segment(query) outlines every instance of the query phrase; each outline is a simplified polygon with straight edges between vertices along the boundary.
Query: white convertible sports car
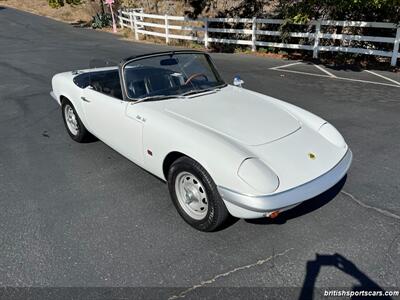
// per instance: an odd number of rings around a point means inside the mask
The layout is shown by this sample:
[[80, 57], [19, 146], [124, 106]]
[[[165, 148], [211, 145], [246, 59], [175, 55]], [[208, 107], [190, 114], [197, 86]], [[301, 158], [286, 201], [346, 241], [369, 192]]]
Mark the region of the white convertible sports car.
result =
[[291, 104], [242, 88], [240, 79], [235, 78], [234, 85], [226, 84], [221, 78], [207, 53], [195, 51], [171, 51], [127, 58], [119, 66], [66, 72], [55, 75], [52, 80], [52, 96], [62, 107], [62, 114], [66, 129], [73, 140], [81, 143], [92, 134], [136, 164], [167, 182], [172, 200], [183, 219], [198, 230], [211, 231], [221, 226], [229, 215], [241, 218], [275, 217], [280, 213], [331, 188], [345, 176], [352, 160], [352, 153], [339, 132], [329, 123], [313, 114]]

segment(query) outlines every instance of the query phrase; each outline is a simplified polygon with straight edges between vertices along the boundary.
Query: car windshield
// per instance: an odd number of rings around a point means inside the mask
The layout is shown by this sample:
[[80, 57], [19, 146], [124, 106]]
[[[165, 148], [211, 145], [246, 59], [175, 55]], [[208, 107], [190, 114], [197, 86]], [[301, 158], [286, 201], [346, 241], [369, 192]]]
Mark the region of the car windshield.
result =
[[176, 53], [172, 52], [170, 53], [147, 57], [136, 59], [128, 63], [124, 67], [124, 82], [128, 98], [135, 100], [141, 100], [154, 99], [158, 100], [198, 93], [224, 86], [225, 84], [217, 72], [208, 55], [201, 53]]

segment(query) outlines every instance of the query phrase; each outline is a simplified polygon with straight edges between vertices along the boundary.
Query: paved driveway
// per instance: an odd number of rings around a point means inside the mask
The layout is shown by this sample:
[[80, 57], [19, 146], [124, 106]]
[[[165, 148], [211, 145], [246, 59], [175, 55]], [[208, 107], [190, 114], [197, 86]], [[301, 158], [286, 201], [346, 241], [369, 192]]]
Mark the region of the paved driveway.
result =
[[[246, 87], [284, 100], [314, 112], [332, 123], [343, 133], [354, 154], [354, 162], [346, 180], [326, 193], [282, 215], [274, 221], [262, 220], [238, 220], [225, 229], [214, 233], [201, 233], [189, 227], [179, 216], [168, 197], [166, 185], [124, 158], [101, 142], [77, 144], [69, 138], [63, 126], [60, 109], [49, 95], [51, 76], [58, 72], [88, 67], [90, 58], [104, 58], [117, 61], [130, 55], [168, 49], [164, 46], [126, 42], [110, 34], [77, 28], [45, 18], [9, 9], [1, 9], [0, 15], [0, 286], [71, 286], [170, 287], [161, 291], [163, 299], [177, 295], [189, 297], [207, 290], [211, 295], [220, 287], [294, 287], [291, 298], [299, 297], [303, 286], [355, 288], [369, 286], [376, 288], [400, 287], [400, 159], [400, 102], [399, 75], [373, 70], [392, 81], [370, 73], [331, 69], [307, 64], [287, 65], [295, 62], [242, 55], [212, 54], [224, 78], [229, 81], [237, 74], [241, 75]], [[358, 80], [340, 80], [334, 76]]]

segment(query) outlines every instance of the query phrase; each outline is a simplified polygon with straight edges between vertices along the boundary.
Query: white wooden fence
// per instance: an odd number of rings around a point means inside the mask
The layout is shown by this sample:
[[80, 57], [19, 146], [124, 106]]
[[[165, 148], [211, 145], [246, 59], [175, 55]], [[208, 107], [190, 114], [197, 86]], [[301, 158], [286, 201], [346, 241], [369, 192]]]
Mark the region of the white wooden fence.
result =
[[[391, 57], [391, 65], [396, 66], [399, 57], [400, 27], [393, 23], [353, 21], [340, 21], [324, 20], [312, 21], [309, 25], [313, 27], [313, 32], [290, 32], [288, 37], [308, 39], [308, 43], [294, 43], [272, 42], [256, 40], [260, 36], [280, 36], [282, 32], [275, 30], [258, 30], [259, 24], [270, 24], [281, 25], [285, 21], [281, 19], [249, 18], [206, 18], [192, 19], [185, 17], [164, 15], [146, 14], [140, 9], [119, 10], [119, 23], [122, 28], [126, 27], [131, 28], [135, 35], [135, 39], [139, 40], [139, 34], [163, 37], [167, 44], [172, 39], [196, 41], [203, 44], [207, 49], [210, 43], [219, 43], [245, 45], [251, 46], [252, 51], [256, 51], [257, 46], [308, 50], [313, 51], [313, 57], [317, 59], [319, 51], [330, 51], [356, 53], [363, 54], [387, 57]], [[390, 33], [386, 36], [372, 36], [330, 33], [324, 33], [324, 29], [330, 27], [368, 27], [385, 29]], [[352, 41], [360, 41], [391, 44], [391, 51], [374, 48], [368, 48], [345, 46], [341, 42], [341, 46], [321, 45], [322, 40], [341, 40], [348, 44]], [[240, 34], [249, 36], [249, 39], [241, 39], [219, 38], [210, 36], [210, 33]], [[223, 28], [212, 28], [209, 25], [214, 23], [227, 23], [234, 24], [243, 23], [243, 29]], [[176, 31], [185, 32], [189, 32], [189, 34], [177, 34]]]

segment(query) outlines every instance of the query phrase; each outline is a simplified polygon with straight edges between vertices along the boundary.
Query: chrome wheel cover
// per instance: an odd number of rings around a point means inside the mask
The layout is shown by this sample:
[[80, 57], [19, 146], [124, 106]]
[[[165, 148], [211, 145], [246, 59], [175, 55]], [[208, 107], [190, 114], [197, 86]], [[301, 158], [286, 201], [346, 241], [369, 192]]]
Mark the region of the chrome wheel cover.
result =
[[190, 217], [194, 219], [199, 220], [203, 219], [207, 215], [208, 209], [208, 201], [205, 188], [199, 179], [192, 174], [185, 171], [178, 174], [175, 180], [175, 190], [176, 194], [179, 204], [182, 208]]
[[73, 109], [71, 106], [72, 105], [67, 104], [64, 108], [64, 115], [65, 119], [68, 129], [74, 136], [78, 135], [79, 131], [79, 127], [78, 125], [77, 118]]

